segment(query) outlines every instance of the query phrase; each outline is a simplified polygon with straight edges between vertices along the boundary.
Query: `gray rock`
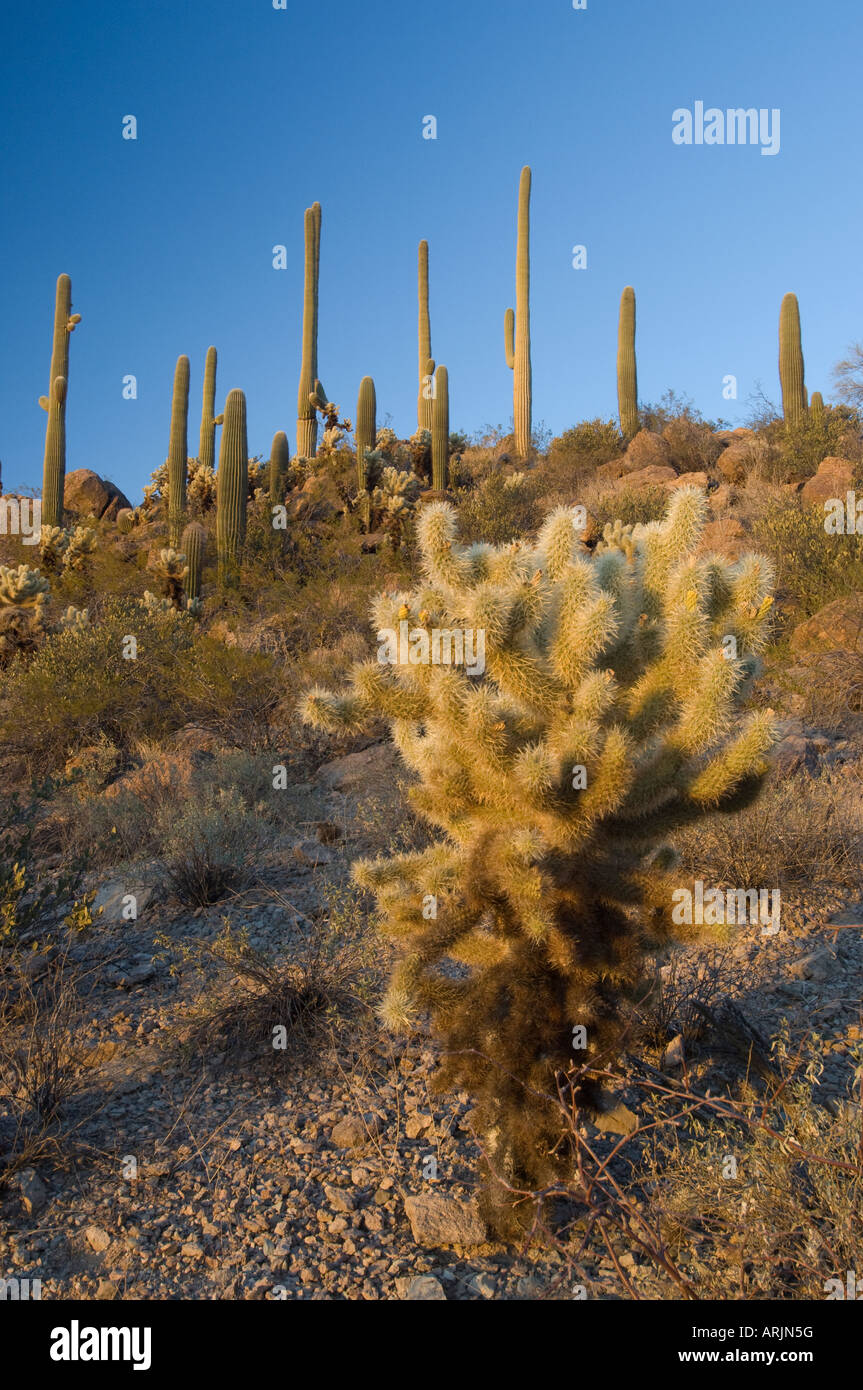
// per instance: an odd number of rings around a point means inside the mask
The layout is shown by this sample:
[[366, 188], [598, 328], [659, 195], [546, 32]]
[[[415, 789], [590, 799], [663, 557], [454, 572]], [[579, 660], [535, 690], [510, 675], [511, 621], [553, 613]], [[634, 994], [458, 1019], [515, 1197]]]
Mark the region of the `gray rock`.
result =
[[496, 1282], [490, 1274], [484, 1272], [480, 1272], [473, 1276], [469, 1283], [468, 1287], [471, 1292], [486, 1299], [491, 1299], [495, 1297], [497, 1287]]
[[46, 1187], [34, 1169], [29, 1168], [19, 1171], [17, 1183], [26, 1212], [30, 1215], [36, 1215], [48, 1201], [48, 1193]]
[[349, 1149], [363, 1147], [368, 1141], [368, 1129], [362, 1118], [356, 1115], [350, 1115], [345, 1117], [336, 1124], [331, 1131], [331, 1141], [338, 1148]]
[[413, 1301], [447, 1301], [445, 1292], [439, 1280], [432, 1276], [418, 1276], [410, 1281], [405, 1296], [406, 1300]]
[[355, 1210], [357, 1203], [356, 1195], [352, 1192], [336, 1187], [325, 1184], [324, 1191], [328, 1202], [332, 1210], [341, 1213], [351, 1212]]
[[465, 1204], [450, 1196], [433, 1194], [405, 1197], [405, 1211], [410, 1222], [414, 1241], [424, 1247], [452, 1246], [471, 1247], [484, 1244], [488, 1238], [485, 1226], [474, 1206]]

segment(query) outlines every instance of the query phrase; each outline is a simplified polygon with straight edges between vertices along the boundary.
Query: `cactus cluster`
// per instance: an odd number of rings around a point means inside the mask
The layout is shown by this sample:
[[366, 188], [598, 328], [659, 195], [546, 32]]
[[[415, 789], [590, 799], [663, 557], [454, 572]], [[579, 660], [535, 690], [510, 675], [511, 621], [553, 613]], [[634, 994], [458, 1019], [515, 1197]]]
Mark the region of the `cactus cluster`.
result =
[[17, 654], [34, 651], [44, 630], [44, 609], [50, 594], [50, 583], [39, 571], [21, 563], [17, 568], [0, 565], [0, 666], [7, 666]]
[[663, 845], [667, 834], [714, 811], [737, 809], [753, 799], [767, 771], [765, 755], [774, 735], [770, 710], [741, 716], [738, 707], [757, 672], [770, 612], [772, 575], [768, 560], [751, 554], [733, 565], [714, 555], [696, 555], [707, 512], [704, 493], [684, 486], [675, 493], [664, 521], [631, 528], [620, 547], [611, 532], [602, 553], [593, 555], [579, 540], [575, 514], [562, 507], [548, 517], [535, 544], [460, 546], [451, 505], [435, 502], [421, 511], [417, 525], [425, 582], [414, 592], [381, 595], [372, 614], [379, 640], [404, 628], [405, 644], [386, 642], [377, 659], [357, 666], [344, 695], [315, 688], [304, 698], [303, 718], [329, 731], [358, 730], [384, 715], [404, 761], [417, 777], [410, 801], [441, 834], [427, 849], [356, 863], [355, 879], [375, 893], [386, 933], [398, 944], [399, 957], [381, 1013], [389, 1027], [405, 1028], [428, 1012], [445, 1048], [437, 1086], [467, 1088], [477, 1100], [474, 1118], [484, 1153], [486, 1215], [503, 1234], [516, 1219], [505, 1185], [533, 1192], [568, 1166], [554, 1079], [573, 1065], [573, 1029], [584, 1029], [580, 1094], [595, 1101], [588, 1072], [614, 1059], [622, 1034], [621, 1000], [640, 994], [645, 956], [681, 933], [671, 921], [674, 855]]

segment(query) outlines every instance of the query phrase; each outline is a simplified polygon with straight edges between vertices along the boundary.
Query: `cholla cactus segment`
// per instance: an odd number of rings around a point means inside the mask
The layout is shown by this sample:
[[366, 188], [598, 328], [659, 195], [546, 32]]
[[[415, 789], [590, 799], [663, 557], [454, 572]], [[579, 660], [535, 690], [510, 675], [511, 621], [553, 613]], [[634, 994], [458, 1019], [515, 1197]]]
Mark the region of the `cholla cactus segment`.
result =
[[186, 555], [169, 547], [160, 550], [158, 560], [150, 566], [162, 582], [163, 595], [173, 607], [178, 609], [184, 607], [186, 595], [184, 587], [189, 571]]
[[59, 568], [69, 544], [70, 532], [64, 528], [57, 526], [42, 525], [39, 546], [40, 561], [47, 570], [55, 570]]
[[0, 565], [0, 605], [6, 606], [27, 607], [43, 605], [50, 595], [50, 582], [35, 569], [21, 563], [17, 568], [8, 567]]
[[67, 547], [64, 554], [64, 571], [82, 572], [87, 569], [90, 558], [97, 548], [97, 539], [95, 533], [91, 528], [84, 525], [79, 525], [70, 533]]
[[[613, 1059], [622, 1042], [624, 1002], [644, 988], [644, 959], [685, 931], [673, 922], [673, 856], [664, 852], [665, 837], [713, 809], [735, 810], [757, 794], [774, 730], [770, 713], [743, 714], [739, 706], [768, 631], [770, 567], [762, 557], [748, 556], [733, 565], [718, 556], [696, 554], [707, 513], [704, 493], [684, 486], [670, 500], [664, 520], [626, 530], [612, 527], [604, 552], [593, 554], [581, 543], [577, 513], [559, 509], [545, 523], [536, 544], [464, 546], [457, 542], [455, 510], [441, 501], [420, 510], [417, 529], [424, 578], [414, 592], [381, 595], [373, 607], [379, 659], [357, 665], [342, 695], [316, 689], [304, 700], [303, 718], [326, 729], [355, 731], [383, 715], [416, 782], [410, 793], [414, 807], [440, 834], [427, 850], [357, 863], [355, 878], [375, 892], [385, 931], [397, 944], [399, 958], [381, 1015], [402, 1025], [427, 1012], [443, 1041], [444, 1060], [437, 1083], [470, 1089], [487, 1159], [486, 1215], [503, 1235], [516, 1219], [495, 1174], [528, 1191], [544, 1186], [567, 1166], [557, 1109], [541, 1099], [554, 1091], [554, 1074], [572, 1067], [573, 1027], [585, 1028], [586, 1045], [577, 1060], [595, 1068]], [[584, 1100], [591, 1102], [590, 1081], [580, 1080]], [[728, 635], [737, 638], [737, 655], [729, 656]]]
[[91, 626], [89, 608], [80, 610], [70, 605], [60, 616], [58, 622], [58, 629], [62, 631], [82, 632]]
[[186, 616], [186, 610], [184, 606], [178, 607], [168, 598], [155, 595], [150, 590], [145, 590], [143, 596], [137, 601], [139, 606], [148, 613], [161, 614], [166, 614], [176, 618]]

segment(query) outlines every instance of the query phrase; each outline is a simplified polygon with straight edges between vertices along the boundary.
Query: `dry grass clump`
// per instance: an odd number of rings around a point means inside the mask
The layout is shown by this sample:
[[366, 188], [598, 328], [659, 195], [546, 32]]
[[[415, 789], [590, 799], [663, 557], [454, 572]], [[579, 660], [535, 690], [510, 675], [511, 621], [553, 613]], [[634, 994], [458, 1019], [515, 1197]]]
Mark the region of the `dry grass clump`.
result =
[[853, 888], [859, 886], [861, 852], [863, 848], [863, 811], [859, 795], [860, 765], [825, 770], [817, 777], [804, 772], [768, 783], [759, 799], [749, 808], [730, 816], [715, 816], [695, 830], [684, 830], [674, 840], [682, 858], [681, 870], [717, 886], [779, 888], [798, 888], [822, 883]]

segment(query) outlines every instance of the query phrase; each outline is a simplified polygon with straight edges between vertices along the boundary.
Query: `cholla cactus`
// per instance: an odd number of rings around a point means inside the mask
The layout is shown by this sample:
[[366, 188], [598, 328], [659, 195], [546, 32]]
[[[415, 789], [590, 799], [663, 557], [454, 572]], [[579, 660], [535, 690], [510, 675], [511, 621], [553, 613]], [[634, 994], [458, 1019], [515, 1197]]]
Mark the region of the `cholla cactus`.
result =
[[410, 438], [407, 442], [408, 453], [415, 473], [425, 484], [431, 481], [432, 465], [432, 434], [429, 428], [419, 428]]
[[46, 525], [41, 528], [39, 548], [40, 562], [44, 568], [50, 572], [57, 571], [61, 567], [68, 546], [71, 533], [63, 527]]
[[156, 576], [161, 580], [163, 596], [175, 610], [184, 607], [186, 598], [184, 585], [189, 573], [189, 567], [184, 553], [171, 548], [162, 548], [159, 553], [158, 561], [151, 564], [151, 568]]
[[[376, 526], [388, 533], [392, 549], [397, 552], [403, 540], [405, 524], [414, 511], [421, 484], [414, 474], [385, 466], [372, 495], [372, 510]], [[367, 454], [368, 461], [374, 454]]]
[[521, 490], [527, 482], [527, 475], [523, 472], [517, 471], [504, 479], [503, 485], [506, 490], [515, 491]]
[[35, 649], [44, 630], [43, 624], [44, 606], [50, 594], [50, 582], [37, 571], [22, 563], [16, 568], [0, 566], [0, 666], [7, 666], [17, 653], [29, 653]]
[[186, 612], [185, 608], [177, 608], [169, 598], [158, 596], [146, 589], [143, 595], [137, 602], [139, 607], [146, 612], [154, 614], [166, 614], [179, 619]]
[[216, 476], [212, 466], [197, 459], [188, 459], [187, 499], [191, 510], [197, 513], [205, 513], [215, 506], [217, 489]]
[[79, 525], [70, 534], [64, 556], [64, 572], [85, 572], [89, 566], [90, 558], [97, 548], [97, 539], [93, 530], [85, 525]]
[[375, 448], [379, 451], [385, 454], [389, 454], [396, 449], [398, 442], [398, 438], [395, 431], [388, 427], [383, 427], [377, 431], [375, 443]]
[[0, 565], [0, 606], [29, 607], [39, 606], [45, 603], [50, 594], [50, 582], [37, 571], [25, 564], [21, 564], [15, 568]]
[[766, 639], [772, 577], [769, 561], [751, 554], [732, 565], [716, 555], [695, 556], [707, 513], [704, 493], [687, 486], [676, 491], [663, 521], [633, 528], [631, 558], [615, 547], [593, 556], [577, 539], [576, 514], [562, 507], [548, 517], [535, 544], [459, 546], [455, 541], [456, 513], [448, 503], [429, 504], [417, 522], [425, 583], [414, 593], [381, 596], [373, 609], [380, 658], [356, 666], [346, 695], [314, 689], [304, 698], [303, 718], [328, 730], [357, 730], [383, 714], [406, 764], [420, 777], [410, 794], [415, 809], [443, 834], [426, 850], [356, 863], [355, 879], [376, 894], [386, 932], [401, 948], [381, 1014], [388, 1026], [405, 1028], [424, 1011], [443, 1038], [445, 1057], [436, 1084], [467, 1088], [478, 1099], [473, 1118], [484, 1148], [485, 1215], [502, 1234], [516, 1221], [501, 1179], [517, 1188], [536, 1191], [568, 1168], [558, 1106], [547, 1099], [557, 1076], [573, 1067], [573, 1028], [585, 1029], [576, 1092], [588, 1103], [595, 1101], [589, 1070], [611, 1062], [622, 1044], [625, 1000], [642, 992], [644, 957], [686, 931], [672, 924], [674, 856], [662, 843], [668, 833], [715, 810], [739, 809], [754, 797], [767, 771], [765, 755], [774, 735], [771, 710], [742, 715], [736, 709], [757, 670]]
[[70, 605], [59, 618], [57, 626], [59, 631], [70, 631], [79, 633], [91, 627], [90, 617], [88, 607], [80, 610]]

